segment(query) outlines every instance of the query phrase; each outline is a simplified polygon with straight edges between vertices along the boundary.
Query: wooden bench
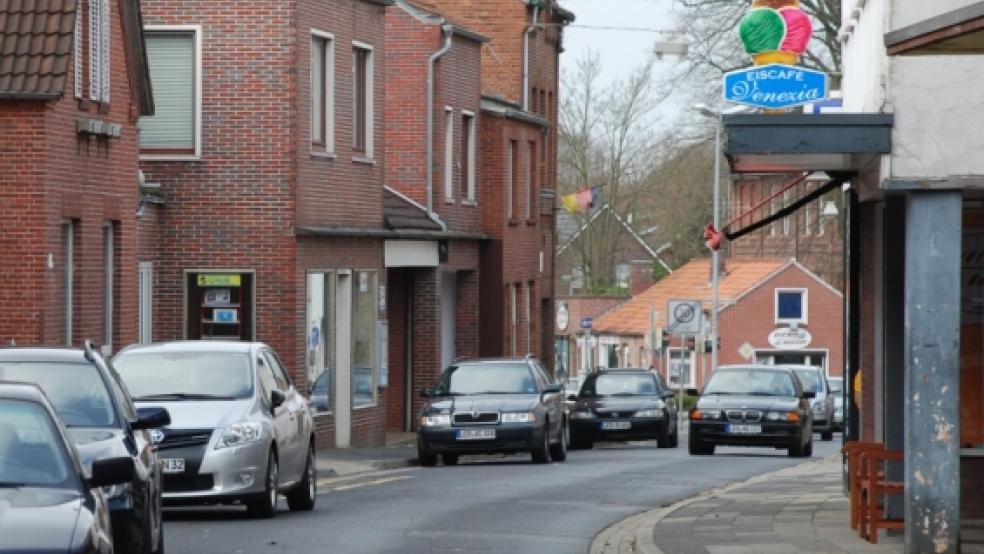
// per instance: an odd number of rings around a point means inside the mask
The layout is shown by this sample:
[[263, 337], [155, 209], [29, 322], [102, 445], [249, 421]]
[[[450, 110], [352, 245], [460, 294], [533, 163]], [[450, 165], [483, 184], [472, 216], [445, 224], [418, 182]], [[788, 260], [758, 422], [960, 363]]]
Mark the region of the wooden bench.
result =
[[885, 451], [884, 443], [874, 442], [851, 441], [845, 444], [841, 450], [848, 458], [850, 505], [850, 521], [851, 529], [859, 529], [861, 523], [862, 505], [868, 500], [863, 496], [866, 491], [862, 484], [866, 477], [862, 465], [860, 457], [862, 453], [872, 451]]
[[886, 476], [886, 461], [902, 461], [904, 457], [902, 451], [890, 451], [882, 449], [862, 450], [859, 457], [861, 468], [864, 474], [861, 484], [863, 501], [859, 507], [860, 535], [873, 544], [877, 544], [878, 529], [904, 529], [904, 519], [888, 519], [886, 512], [886, 505], [882, 500], [885, 495], [893, 494], [895, 495], [904, 494], [904, 482], [889, 480]]

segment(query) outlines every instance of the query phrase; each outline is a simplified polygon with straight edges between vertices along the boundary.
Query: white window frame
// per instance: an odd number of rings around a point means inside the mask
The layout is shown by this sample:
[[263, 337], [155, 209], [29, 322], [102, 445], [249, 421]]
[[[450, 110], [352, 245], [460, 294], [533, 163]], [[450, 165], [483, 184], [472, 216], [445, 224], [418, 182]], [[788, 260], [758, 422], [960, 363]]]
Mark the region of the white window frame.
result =
[[[776, 186], [774, 183], [769, 185], [769, 192], [771, 199], [769, 202], [769, 215], [774, 216], [778, 212], [777, 205], [780, 200], [775, 196], [777, 193]], [[773, 220], [769, 226], [768, 236], [775, 237], [778, 232], [779, 221]]]
[[453, 203], [455, 198], [454, 191], [454, 109], [451, 106], [446, 106], [444, 112], [445, 143], [444, 152], [444, 198], [446, 203]]
[[[334, 34], [315, 29], [311, 29], [310, 49], [314, 47], [316, 38], [326, 42], [324, 74], [325, 90], [325, 102], [321, 109], [325, 127], [324, 150], [319, 149], [321, 145], [315, 145], [313, 138], [313, 129], [309, 130], [311, 150], [311, 154], [335, 157], [335, 38]], [[309, 79], [313, 84], [313, 66], [309, 71]]]
[[462, 152], [461, 155], [466, 157], [467, 163], [467, 172], [462, 176], [465, 184], [465, 201], [473, 205], [477, 203], [476, 194], [476, 170], [475, 166], [476, 158], [476, 117], [474, 112], [462, 110], [462, 116], [463, 127], [462, 132], [467, 139], [467, 152]]
[[[774, 295], [774, 318], [776, 324], [789, 324], [804, 325], [808, 323], [809, 289], [805, 288], [776, 288]], [[801, 318], [779, 318], [779, 297], [780, 293], [801, 293]]]
[[110, 99], [111, 68], [110, 64], [111, 40], [110, 17], [111, 5], [109, 0], [89, 0], [89, 75], [90, 85], [89, 96], [92, 101], [102, 103], [108, 103]]
[[[353, 49], [360, 49], [368, 51], [366, 73], [366, 113], [365, 128], [366, 132], [365, 143], [365, 150], [362, 157], [355, 156], [355, 161], [371, 162], [375, 162], [374, 153], [374, 76], [375, 56], [374, 47], [369, 44], [353, 40], [352, 45]], [[356, 116], [353, 112], [353, 121]]]
[[84, 62], [83, 58], [84, 52], [83, 43], [83, 31], [82, 24], [83, 14], [81, 10], [81, 0], [76, 0], [76, 15], [74, 27], [74, 94], [77, 99], [83, 99], [83, 74]]
[[[782, 218], [782, 225], [783, 235], [787, 237], [790, 233], [790, 218], [792, 214], [788, 214]], [[784, 209], [789, 206], [790, 194], [789, 190], [783, 191], [782, 200], [782, 208]]]
[[203, 59], [202, 40], [203, 34], [201, 25], [144, 25], [144, 32], [155, 32], [192, 33], [194, 37], [194, 96], [194, 129], [193, 133], [194, 143], [194, 154], [168, 154], [164, 153], [146, 154], [140, 153], [139, 160], [146, 160], [199, 161], [202, 156], [202, 79]]
[[139, 291], [138, 318], [138, 340], [140, 344], [149, 344], [153, 342], [152, 330], [153, 328], [153, 311], [152, 307], [153, 295], [153, 262], [141, 261], [139, 264], [139, 280], [138, 287]]

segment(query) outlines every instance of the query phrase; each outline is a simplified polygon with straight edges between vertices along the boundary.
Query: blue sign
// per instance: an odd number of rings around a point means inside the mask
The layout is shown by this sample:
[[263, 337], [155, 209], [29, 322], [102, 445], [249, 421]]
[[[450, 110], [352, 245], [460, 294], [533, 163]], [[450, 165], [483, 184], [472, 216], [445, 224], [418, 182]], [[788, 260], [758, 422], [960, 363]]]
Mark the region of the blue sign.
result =
[[725, 100], [762, 108], [773, 109], [785, 108], [819, 101], [827, 98], [828, 88], [828, 79], [825, 73], [801, 67], [779, 64], [770, 64], [730, 72], [724, 75], [723, 95]]
[[593, 322], [593, 318], [591, 317], [585, 317], [581, 319], [581, 328], [584, 329], [590, 330], [592, 328]]

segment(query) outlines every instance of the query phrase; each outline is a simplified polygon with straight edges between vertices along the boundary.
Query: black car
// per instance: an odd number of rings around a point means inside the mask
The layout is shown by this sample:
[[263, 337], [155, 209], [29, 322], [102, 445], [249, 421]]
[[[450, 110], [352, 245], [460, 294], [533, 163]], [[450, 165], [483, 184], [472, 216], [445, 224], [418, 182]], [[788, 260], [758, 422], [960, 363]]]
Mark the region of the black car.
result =
[[163, 551], [163, 530], [161, 512], [161, 469], [149, 430], [170, 424], [170, 416], [164, 408], [144, 408], [137, 412], [117, 372], [86, 342], [84, 349], [61, 347], [16, 347], [0, 348], [0, 380], [35, 382], [47, 395], [72, 439], [84, 465], [89, 466], [95, 461], [124, 456], [133, 460], [134, 476], [127, 483], [104, 487], [111, 514], [114, 546], [117, 552], [146, 554]]
[[578, 395], [572, 397], [576, 402], [570, 416], [570, 439], [572, 448], [591, 448], [594, 442], [617, 440], [656, 440], [659, 448], [676, 447], [678, 443], [678, 426], [676, 400], [659, 375], [644, 369], [600, 369], [589, 375], [582, 386]]
[[420, 413], [418, 435], [418, 457], [421, 465], [434, 466], [439, 454], [445, 465], [455, 465], [462, 454], [476, 454], [530, 452], [534, 463], [565, 460], [567, 449], [562, 386], [552, 381], [541, 364], [533, 358], [521, 359], [479, 359], [458, 361], [443, 372], [435, 388], [422, 391], [422, 396], [427, 399]]
[[[690, 414], [689, 451], [692, 455], [713, 455], [716, 445], [749, 446], [762, 446], [786, 449], [791, 457], [811, 456], [813, 447], [812, 436], [812, 414], [809, 401], [816, 394], [804, 390], [794, 371], [785, 367], [761, 365], [722, 366], [714, 372]], [[691, 390], [690, 394], [697, 394], [697, 390]]]
[[128, 457], [105, 459], [92, 463], [91, 472], [86, 472], [69, 435], [56, 416], [53, 408], [43, 393], [36, 385], [0, 381], [0, 552], [43, 554], [109, 554], [114, 553], [108, 506], [101, 487], [118, 485], [131, 479], [134, 472], [133, 461]]

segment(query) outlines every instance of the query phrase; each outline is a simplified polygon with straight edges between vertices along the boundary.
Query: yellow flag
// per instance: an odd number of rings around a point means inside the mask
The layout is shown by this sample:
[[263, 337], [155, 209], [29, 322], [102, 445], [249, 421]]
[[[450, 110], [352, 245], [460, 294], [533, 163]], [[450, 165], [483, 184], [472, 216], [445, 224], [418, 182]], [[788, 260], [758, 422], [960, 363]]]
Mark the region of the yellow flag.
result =
[[577, 193], [573, 193], [568, 195], [563, 196], [561, 200], [564, 207], [569, 213], [581, 213], [577, 198]]

